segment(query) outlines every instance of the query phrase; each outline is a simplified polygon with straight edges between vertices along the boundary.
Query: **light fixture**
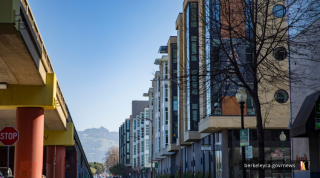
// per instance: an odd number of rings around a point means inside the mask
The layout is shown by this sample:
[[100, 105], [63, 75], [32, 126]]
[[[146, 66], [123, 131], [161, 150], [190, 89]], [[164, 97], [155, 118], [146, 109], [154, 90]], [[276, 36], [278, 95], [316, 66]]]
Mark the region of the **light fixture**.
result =
[[286, 140], [286, 136], [283, 131], [282, 131], [279, 137], [281, 142], [282, 140], [284, 142]]
[[238, 102], [238, 103], [242, 103], [246, 102], [247, 98], [247, 93], [245, 91], [243, 87], [239, 87], [239, 89], [237, 93], [236, 94], [236, 98]]
[[7, 83], [0, 83], [0, 89], [7, 89]]

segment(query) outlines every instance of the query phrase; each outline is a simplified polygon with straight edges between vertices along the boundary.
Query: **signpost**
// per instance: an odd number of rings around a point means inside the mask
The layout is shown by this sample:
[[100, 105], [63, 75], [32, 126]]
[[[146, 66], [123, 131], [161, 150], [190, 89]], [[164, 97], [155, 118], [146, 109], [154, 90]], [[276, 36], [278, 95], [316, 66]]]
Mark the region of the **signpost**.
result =
[[318, 129], [320, 129], [320, 100], [316, 100], [315, 105], [315, 121], [316, 129], [315, 127], [316, 131]]
[[252, 150], [252, 146], [245, 146], [245, 150], [246, 158], [250, 159], [253, 158]]
[[146, 170], [144, 166], [142, 169], [142, 172], [146, 172], [144, 171]]
[[158, 169], [158, 163], [156, 161], [155, 165], [155, 169]]
[[204, 151], [211, 151], [212, 149], [212, 145], [205, 144], [207, 145], [203, 144], [205, 145], [201, 145], [201, 150]]
[[13, 127], [4, 127], [0, 132], [0, 142], [5, 146], [7, 146], [7, 177], [9, 174], [9, 156], [10, 146], [14, 145], [19, 139], [19, 132]]
[[249, 144], [249, 129], [241, 129], [240, 132], [240, 146], [248, 146]]

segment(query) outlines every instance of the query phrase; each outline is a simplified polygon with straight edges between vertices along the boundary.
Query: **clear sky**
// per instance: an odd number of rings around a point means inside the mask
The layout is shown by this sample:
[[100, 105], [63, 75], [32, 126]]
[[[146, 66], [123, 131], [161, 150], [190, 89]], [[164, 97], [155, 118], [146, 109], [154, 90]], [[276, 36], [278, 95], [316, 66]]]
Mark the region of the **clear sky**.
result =
[[154, 59], [162, 56], [158, 52], [160, 45], [166, 45], [170, 36], [176, 36], [175, 23], [178, 15], [182, 10], [182, 0], [87, 0], [29, 0], [30, 5], [50, 58], [64, 96], [78, 132], [89, 128], [102, 126], [112, 131], [117, 131], [123, 121], [131, 115], [131, 100], [147, 100], [141, 95], [149, 90], [154, 72], [158, 70], [160, 66], [154, 65]]

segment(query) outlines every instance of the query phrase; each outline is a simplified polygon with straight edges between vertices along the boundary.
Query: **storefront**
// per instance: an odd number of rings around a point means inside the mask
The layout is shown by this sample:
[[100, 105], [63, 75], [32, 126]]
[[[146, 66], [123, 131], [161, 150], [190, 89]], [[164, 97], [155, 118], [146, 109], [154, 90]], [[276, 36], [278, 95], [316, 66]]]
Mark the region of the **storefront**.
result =
[[[240, 152], [240, 130], [228, 130], [228, 168], [229, 171], [228, 174], [230, 178], [242, 178], [242, 155]], [[279, 137], [282, 130], [276, 130], [268, 129], [264, 130], [265, 164], [274, 164], [283, 163], [283, 159], [282, 155], [278, 157], [272, 155], [272, 154], [281, 151], [282, 153], [282, 143]], [[222, 145], [223, 141], [221, 142], [217, 141], [215, 145], [215, 177], [219, 178], [223, 176], [223, 172], [222, 168], [224, 163], [224, 145]], [[258, 164], [258, 149], [257, 130], [253, 129], [249, 129], [249, 135], [250, 141], [249, 143], [252, 147], [253, 159], [246, 159], [246, 164]], [[289, 130], [283, 130], [283, 131], [286, 136], [286, 140], [284, 143], [284, 155], [286, 164], [290, 164], [291, 157], [290, 140], [290, 134]], [[283, 177], [283, 170], [269, 168], [265, 170], [265, 177]], [[246, 168], [247, 177], [254, 178], [258, 178], [258, 169], [250, 169]], [[291, 177], [291, 170], [287, 169], [285, 173], [285, 177]]]
[[[316, 128], [316, 101], [320, 99], [320, 91], [319, 91], [305, 97], [305, 98], [292, 124], [291, 129], [293, 156], [292, 160], [295, 162], [308, 162], [309, 166], [300, 169], [306, 169], [304, 170], [294, 170], [294, 177], [302, 177], [307, 178], [320, 177], [320, 148], [319, 144], [320, 128]], [[320, 109], [318, 103], [317, 110]]]

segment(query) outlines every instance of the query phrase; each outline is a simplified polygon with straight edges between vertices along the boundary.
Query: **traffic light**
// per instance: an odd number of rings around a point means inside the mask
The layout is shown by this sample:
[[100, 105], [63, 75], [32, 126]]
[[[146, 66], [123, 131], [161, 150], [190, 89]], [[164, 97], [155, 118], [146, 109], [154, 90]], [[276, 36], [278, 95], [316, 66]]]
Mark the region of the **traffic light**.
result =
[[96, 162], [94, 162], [94, 166], [96, 166]]

